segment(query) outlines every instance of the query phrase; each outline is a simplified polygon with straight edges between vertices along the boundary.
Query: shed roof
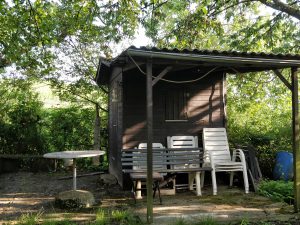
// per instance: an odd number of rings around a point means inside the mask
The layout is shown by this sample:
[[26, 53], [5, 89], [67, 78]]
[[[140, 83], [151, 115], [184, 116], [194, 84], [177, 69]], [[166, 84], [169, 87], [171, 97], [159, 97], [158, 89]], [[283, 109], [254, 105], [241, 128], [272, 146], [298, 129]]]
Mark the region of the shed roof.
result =
[[96, 80], [98, 84], [107, 84], [111, 69], [115, 66], [120, 66], [124, 67], [132, 64], [134, 68], [136, 64], [140, 65], [147, 62], [145, 61], [150, 58], [153, 62], [153, 66], [160, 65], [175, 65], [180, 68], [195, 67], [210, 69], [217, 66], [219, 71], [235, 73], [241, 73], [285, 68], [292, 67], [300, 67], [300, 55], [296, 54], [279, 54], [259, 52], [249, 52], [227, 51], [210, 50], [188, 49], [184, 49], [180, 50], [176, 48], [170, 49], [166, 48], [146, 47], [139, 47], [131, 46], [125, 50], [117, 57], [110, 61], [100, 59], [97, 71]]

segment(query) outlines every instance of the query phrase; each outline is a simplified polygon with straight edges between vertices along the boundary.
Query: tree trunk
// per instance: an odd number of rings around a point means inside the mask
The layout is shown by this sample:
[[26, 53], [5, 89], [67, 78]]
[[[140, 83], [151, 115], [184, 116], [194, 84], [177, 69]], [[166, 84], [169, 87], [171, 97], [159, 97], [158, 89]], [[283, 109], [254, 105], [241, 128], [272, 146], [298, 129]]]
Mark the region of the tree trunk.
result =
[[300, 10], [298, 9], [296, 4], [289, 4], [284, 2], [286, 1], [274, 0], [273, 1], [267, 0], [258, 0], [265, 5], [270, 7], [274, 9], [285, 13], [299, 20], [300, 20]]
[[[93, 149], [96, 150], [100, 150], [101, 146], [100, 128], [100, 122], [101, 120], [99, 110], [99, 105], [97, 104], [95, 104], [96, 113], [95, 117], [94, 126], [94, 140]], [[100, 161], [99, 162], [99, 157], [93, 157], [93, 165], [99, 165]]]

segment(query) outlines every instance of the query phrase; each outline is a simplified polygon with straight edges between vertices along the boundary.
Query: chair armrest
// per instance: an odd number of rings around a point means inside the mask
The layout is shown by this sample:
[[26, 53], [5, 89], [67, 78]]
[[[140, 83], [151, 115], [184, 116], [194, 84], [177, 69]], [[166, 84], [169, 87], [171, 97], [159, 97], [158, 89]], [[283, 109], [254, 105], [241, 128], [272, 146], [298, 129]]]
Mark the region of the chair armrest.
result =
[[234, 149], [233, 151], [232, 160], [233, 162], [236, 161], [237, 158], [239, 158], [241, 162], [246, 163], [246, 160], [245, 155], [242, 149]]

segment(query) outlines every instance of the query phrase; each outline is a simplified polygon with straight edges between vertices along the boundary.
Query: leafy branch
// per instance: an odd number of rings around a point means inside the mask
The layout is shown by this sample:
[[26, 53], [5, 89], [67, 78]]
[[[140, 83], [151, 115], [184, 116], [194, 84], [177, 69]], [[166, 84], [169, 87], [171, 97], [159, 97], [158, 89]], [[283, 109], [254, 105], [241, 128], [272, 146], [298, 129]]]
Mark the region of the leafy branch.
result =
[[41, 32], [37, 21], [36, 18], [36, 14], [34, 9], [30, 0], [27, 0], [28, 3], [30, 7], [30, 13], [32, 16], [37, 30], [38, 36], [39, 34], [39, 38], [42, 44], [43, 50], [45, 53], [45, 47]]

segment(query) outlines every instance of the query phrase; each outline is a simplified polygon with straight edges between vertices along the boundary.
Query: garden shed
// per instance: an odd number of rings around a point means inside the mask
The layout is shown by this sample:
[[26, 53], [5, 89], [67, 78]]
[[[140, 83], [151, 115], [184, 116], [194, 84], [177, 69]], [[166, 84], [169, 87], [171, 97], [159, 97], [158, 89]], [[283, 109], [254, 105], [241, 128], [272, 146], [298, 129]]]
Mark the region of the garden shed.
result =
[[[201, 137], [201, 132], [204, 127], [226, 127], [226, 74], [230, 73], [238, 75], [242, 73], [272, 70], [278, 77], [291, 91], [293, 98], [293, 120], [291, 124], [293, 131], [294, 164], [295, 172], [296, 208], [300, 209], [300, 159], [299, 142], [298, 87], [297, 69], [300, 65], [300, 55], [255, 53], [228, 51], [222, 51], [163, 49], [142, 47], [138, 48], [131, 46], [110, 62], [101, 58], [98, 66], [96, 80], [99, 85], [107, 85], [109, 89], [109, 169], [110, 173], [116, 176], [120, 184], [124, 183], [121, 162], [121, 149], [134, 148], [141, 142], [148, 142], [148, 152], [153, 151], [150, 143], [159, 142], [166, 145], [167, 136], [180, 135], [192, 135]], [[286, 79], [279, 70], [285, 68], [291, 68], [291, 79]]]

